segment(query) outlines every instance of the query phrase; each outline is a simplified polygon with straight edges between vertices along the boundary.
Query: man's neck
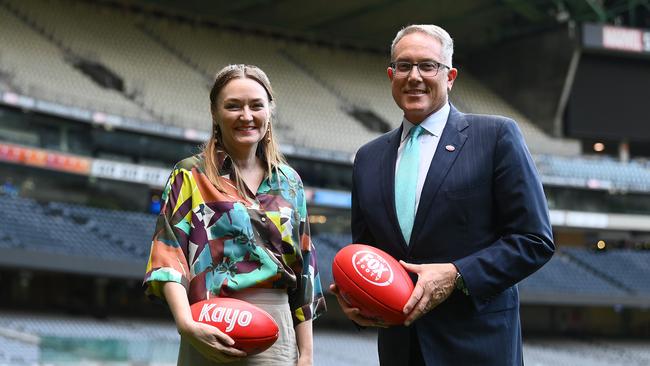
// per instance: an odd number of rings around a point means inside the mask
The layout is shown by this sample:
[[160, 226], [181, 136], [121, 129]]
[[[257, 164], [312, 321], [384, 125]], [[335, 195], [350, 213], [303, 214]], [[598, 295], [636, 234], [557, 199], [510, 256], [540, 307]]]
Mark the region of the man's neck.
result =
[[424, 121], [428, 118], [441, 110], [448, 102], [449, 101], [445, 101], [445, 102], [434, 110], [427, 114], [423, 116], [418, 114], [409, 116], [407, 113], [404, 113], [404, 118], [409, 122], [414, 125], [418, 125]]

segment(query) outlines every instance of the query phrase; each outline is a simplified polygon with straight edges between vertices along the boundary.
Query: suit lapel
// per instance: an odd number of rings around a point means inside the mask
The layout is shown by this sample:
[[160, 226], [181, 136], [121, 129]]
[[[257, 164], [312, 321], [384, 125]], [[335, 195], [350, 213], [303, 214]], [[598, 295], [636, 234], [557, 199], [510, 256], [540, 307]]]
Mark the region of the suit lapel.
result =
[[392, 131], [388, 137], [386, 149], [382, 158], [381, 167], [382, 197], [384, 201], [384, 206], [387, 210], [387, 216], [389, 220], [390, 227], [392, 227], [397, 237], [401, 239], [402, 246], [405, 247], [406, 243], [401, 233], [396, 213], [395, 202], [395, 167], [400, 140], [402, 132], [402, 126]]
[[[433, 201], [440, 187], [446, 176], [459, 154], [468, 136], [462, 131], [469, 126], [463, 115], [452, 106], [446, 126], [443, 130], [441, 137], [427, 174], [420, 198], [413, 229], [411, 237], [411, 243], [409, 252], [413, 247], [425, 221]], [[446, 146], [453, 146], [453, 151], [448, 151]]]

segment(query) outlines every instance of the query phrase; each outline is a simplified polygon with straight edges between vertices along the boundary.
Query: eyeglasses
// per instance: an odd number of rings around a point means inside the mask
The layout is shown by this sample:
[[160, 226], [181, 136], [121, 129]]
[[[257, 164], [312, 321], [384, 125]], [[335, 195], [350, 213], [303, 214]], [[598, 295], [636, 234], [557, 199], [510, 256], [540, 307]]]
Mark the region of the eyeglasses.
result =
[[450, 67], [441, 63], [434, 61], [428, 61], [416, 63], [412, 63], [404, 61], [390, 63], [390, 67], [394, 70], [395, 76], [399, 78], [407, 77], [412, 70], [413, 66], [417, 66], [418, 71], [422, 77], [435, 77], [437, 74], [440, 68], [444, 67], [450, 70]]

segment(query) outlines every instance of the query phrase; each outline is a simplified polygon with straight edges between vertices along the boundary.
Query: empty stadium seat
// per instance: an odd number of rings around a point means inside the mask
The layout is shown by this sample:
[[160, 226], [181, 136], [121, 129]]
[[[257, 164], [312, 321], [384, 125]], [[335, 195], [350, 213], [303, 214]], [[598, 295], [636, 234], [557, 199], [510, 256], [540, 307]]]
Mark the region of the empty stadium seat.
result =
[[[86, 2], [67, 2], [63, 0], [36, 2], [9, 0], [5, 9], [0, 9], [0, 18], [6, 32], [0, 32], [1, 39], [12, 45], [0, 65], [0, 70], [9, 68], [16, 73], [16, 82], [25, 93], [41, 95], [70, 95], [66, 103], [110, 111], [122, 110], [122, 114], [193, 129], [209, 130], [212, 122], [209, 111], [208, 90], [215, 73], [225, 65], [235, 63], [256, 64], [268, 73], [277, 95], [277, 132], [282, 143], [308, 148], [353, 153], [362, 145], [381, 134], [367, 128], [348, 113], [349, 108], [359, 108], [373, 111], [392, 128], [399, 125], [402, 114], [392, 99], [386, 75], [387, 60], [385, 56], [365, 52], [327, 48], [274, 38], [232, 32], [221, 29], [140, 15]], [[554, 139], [546, 135], [524, 116], [463, 69], [451, 95], [451, 100], [465, 112], [500, 114], [517, 119], [532, 152], [575, 155], [581, 150], [576, 141]], [[86, 57], [112, 71], [124, 80], [127, 88], [123, 94], [101, 88], [65, 61], [62, 49], [69, 53]]]

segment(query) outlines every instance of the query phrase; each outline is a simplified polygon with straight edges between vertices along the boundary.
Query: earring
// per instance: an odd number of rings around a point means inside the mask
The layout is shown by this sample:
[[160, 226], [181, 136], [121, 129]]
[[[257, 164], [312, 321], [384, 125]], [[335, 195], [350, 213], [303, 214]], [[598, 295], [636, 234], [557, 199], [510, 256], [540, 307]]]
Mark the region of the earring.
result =
[[269, 143], [271, 142], [271, 125], [269, 121], [267, 132], [266, 142]]

